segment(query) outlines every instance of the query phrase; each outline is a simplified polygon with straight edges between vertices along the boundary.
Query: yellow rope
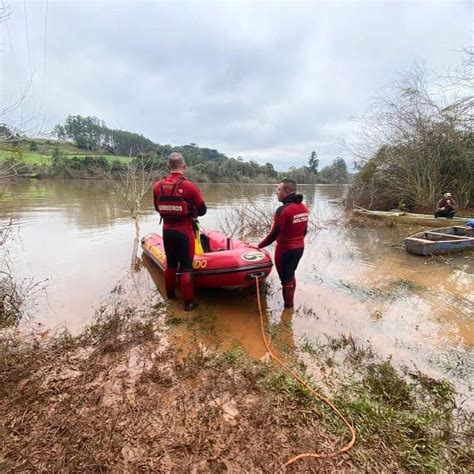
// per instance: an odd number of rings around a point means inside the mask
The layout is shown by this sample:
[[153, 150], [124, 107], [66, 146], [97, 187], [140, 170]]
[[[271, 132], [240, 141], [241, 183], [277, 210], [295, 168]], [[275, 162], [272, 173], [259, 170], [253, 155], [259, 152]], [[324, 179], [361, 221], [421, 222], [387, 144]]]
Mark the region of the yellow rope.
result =
[[351, 440], [345, 445], [334, 452], [321, 454], [315, 453], [302, 453], [288, 460], [285, 464], [286, 467], [300, 459], [311, 457], [314, 458], [330, 458], [349, 451], [354, 445], [356, 438], [356, 434], [354, 428], [333, 403], [327, 398], [308, 385], [302, 378], [273, 353], [267, 340], [265, 330], [263, 313], [261, 303], [258, 277], [255, 276], [257, 293], [257, 300], [260, 317], [261, 332], [267, 350], [272, 358], [276, 361], [318, 399], [330, 406], [339, 417], [347, 426], [351, 434]]

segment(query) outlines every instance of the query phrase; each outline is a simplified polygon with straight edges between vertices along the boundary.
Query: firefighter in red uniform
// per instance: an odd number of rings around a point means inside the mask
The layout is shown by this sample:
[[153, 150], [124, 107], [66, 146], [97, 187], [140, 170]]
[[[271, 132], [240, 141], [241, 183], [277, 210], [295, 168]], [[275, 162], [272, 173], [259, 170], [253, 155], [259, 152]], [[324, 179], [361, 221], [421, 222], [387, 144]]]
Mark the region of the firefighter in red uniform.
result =
[[279, 183], [276, 194], [278, 199], [282, 204], [275, 213], [273, 225], [269, 233], [258, 245], [259, 249], [267, 246], [276, 240], [275, 263], [280, 280], [282, 284], [282, 291], [285, 308], [292, 308], [294, 305], [294, 296], [296, 285], [295, 272], [304, 250], [304, 238], [307, 232], [308, 216], [308, 208], [302, 203], [303, 197], [301, 194], [296, 194], [297, 185], [295, 180], [291, 179], [284, 179]]
[[197, 217], [205, 214], [207, 209], [199, 189], [194, 183], [183, 177], [186, 168], [183, 156], [179, 153], [174, 152], [169, 155], [168, 160], [169, 175], [158, 181], [154, 186], [153, 191], [155, 208], [163, 220], [163, 238], [167, 264], [165, 272], [165, 282], [168, 299], [175, 299], [175, 285], [178, 266], [181, 274], [180, 278], [181, 294], [184, 301], [184, 308], [186, 312], [192, 310], [198, 306], [194, 299], [194, 292], [192, 280], [192, 266], [195, 250], [194, 223]]

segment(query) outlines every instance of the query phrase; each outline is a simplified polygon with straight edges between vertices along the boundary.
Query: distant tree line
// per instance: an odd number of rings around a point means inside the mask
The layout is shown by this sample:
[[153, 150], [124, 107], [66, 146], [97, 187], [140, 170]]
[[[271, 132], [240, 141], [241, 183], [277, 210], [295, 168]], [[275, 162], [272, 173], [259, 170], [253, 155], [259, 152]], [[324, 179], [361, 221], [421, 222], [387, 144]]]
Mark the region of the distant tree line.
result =
[[[147, 157], [146, 163], [150, 166], [166, 171], [166, 158], [173, 151], [181, 152], [185, 157], [188, 169], [187, 175], [191, 178], [199, 181], [220, 182], [258, 182], [276, 181], [279, 176], [271, 163], [260, 165], [251, 159], [248, 163], [241, 158], [230, 158], [214, 149], [198, 147], [195, 143], [182, 146], [161, 145], [153, 142], [142, 135], [126, 131], [109, 129], [104, 122], [95, 117], [84, 117], [77, 115], [68, 116], [64, 125], [58, 124], [54, 129], [55, 134], [59, 140], [72, 141], [78, 148], [96, 153], [101, 151], [118, 155], [134, 157], [143, 155]], [[57, 157], [53, 161], [61, 170], [62, 174], [68, 174], [75, 171], [67, 162]], [[86, 164], [77, 160], [74, 166], [79, 167]], [[120, 162], [115, 162], [117, 172], [120, 168]]]
[[[83, 117], [79, 115], [69, 115], [64, 124], [55, 125], [54, 132], [59, 141], [29, 139], [24, 136], [15, 135], [4, 125], [0, 127], [0, 135], [4, 137], [2, 150], [11, 152], [11, 157], [2, 160], [1, 167], [15, 165], [18, 176], [76, 178], [103, 178], [104, 172], [109, 176], [119, 176], [127, 172], [133, 161], [139, 158], [149, 172], [158, 172], [165, 175], [167, 168], [167, 156], [174, 151], [181, 152], [186, 159], [187, 167], [187, 176], [191, 179], [202, 182], [275, 182], [285, 177], [290, 177], [303, 184], [322, 183], [348, 183], [347, 165], [342, 158], [336, 158], [332, 165], [323, 168], [319, 172], [319, 159], [316, 151], [312, 151], [307, 160], [307, 165], [300, 167], [291, 167], [285, 172], [277, 172], [272, 163], [268, 162], [262, 165], [253, 160], [245, 161], [240, 157], [230, 158], [214, 149], [200, 147], [193, 143], [181, 146], [163, 145], [155, 143], [140, 134], [108, 128], [104, 122], [95, 117]], [[36, 153], [40, 158], [27, 163], [23, 158], [27, 152]], [[49, 163], [45, 160], [41, 160], [41, 156], [52, 158]]]

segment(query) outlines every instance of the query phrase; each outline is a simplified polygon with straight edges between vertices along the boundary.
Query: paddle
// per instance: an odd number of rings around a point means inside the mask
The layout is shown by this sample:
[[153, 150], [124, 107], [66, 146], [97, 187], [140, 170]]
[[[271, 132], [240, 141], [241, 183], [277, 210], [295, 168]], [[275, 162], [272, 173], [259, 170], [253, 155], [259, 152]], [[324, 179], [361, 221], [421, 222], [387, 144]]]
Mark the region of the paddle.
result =
[[195, 253], [196, 255], [200, 255], [204, 254], [204, 251], [201, 243], [200, 236], [200, 232], [199, 223], [197, 219], [196, 218], [193, 222], [194, 231], [195, 239]]

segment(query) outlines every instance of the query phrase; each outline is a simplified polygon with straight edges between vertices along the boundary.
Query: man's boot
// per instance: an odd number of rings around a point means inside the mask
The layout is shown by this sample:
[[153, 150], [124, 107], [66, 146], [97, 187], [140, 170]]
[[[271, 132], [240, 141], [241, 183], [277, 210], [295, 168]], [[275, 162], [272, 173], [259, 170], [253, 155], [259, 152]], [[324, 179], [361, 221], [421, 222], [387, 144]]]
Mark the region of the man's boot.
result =
[[181, 273], [181, 292], [184, 302], [184, 311], [190, 311], [196, 308], [198, 305], [194, 300], [194, 292], [191, 273], [190, 271], [185, 272]]
[[282, 287], [282, 291], [284, 303], [284, 307], [287, 308], [293, 308], [294, 304], [294, 298], [295, 288], [292, 283], [291, 283]]
[[185, 301], [184, 304], [184, 311], [191, 311], [198, 307], [198, 303], [193, 301]]
[[175, 295], [176, 273], [177, 269], [175, 268], [166, 268], [165, 273], [165, 285], [166, 289], [167, 299], [175, 299], [176, 295]]

